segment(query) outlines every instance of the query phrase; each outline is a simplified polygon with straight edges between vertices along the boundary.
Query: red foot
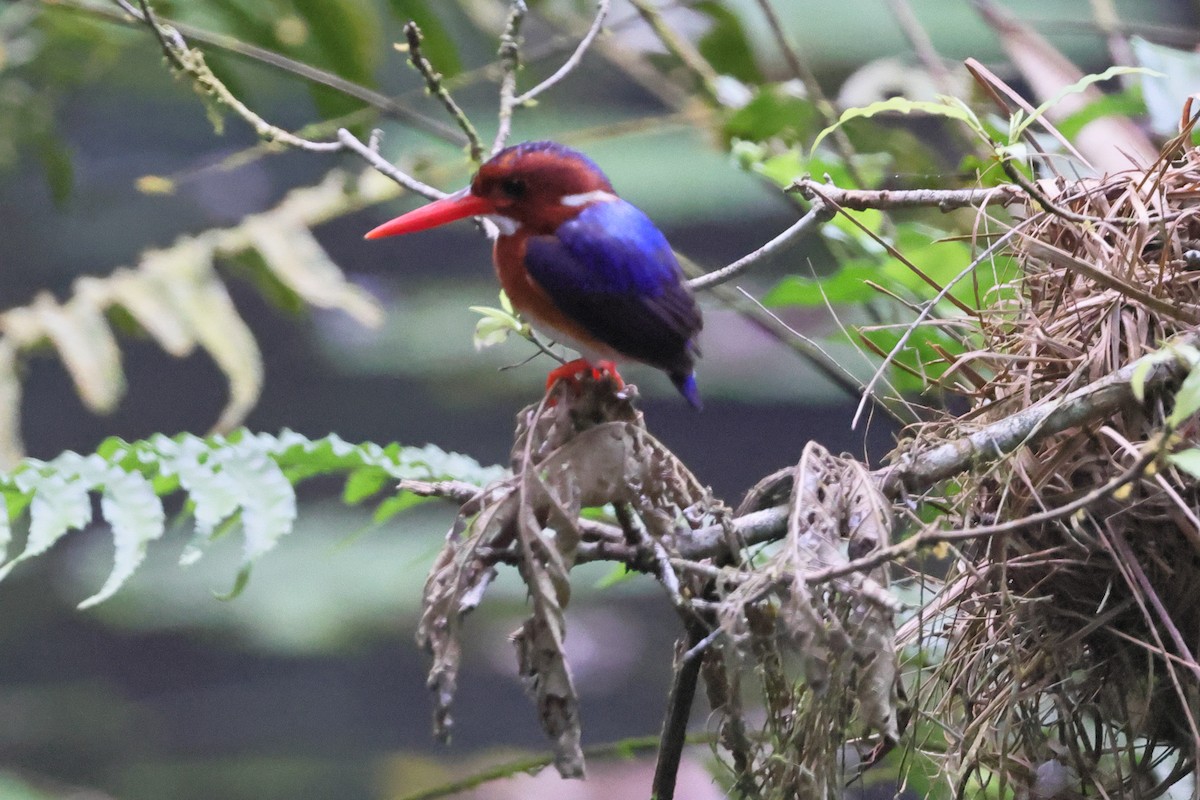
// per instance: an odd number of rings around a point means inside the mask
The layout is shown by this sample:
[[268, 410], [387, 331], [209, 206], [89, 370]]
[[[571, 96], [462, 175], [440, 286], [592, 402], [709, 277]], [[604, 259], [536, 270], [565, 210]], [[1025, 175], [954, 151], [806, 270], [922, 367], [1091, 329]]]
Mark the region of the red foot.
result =
[[545, 389], [549, 391], [560, 381], [564, 381], [570, 384], [577, 384], [582, 376], [589, 375], [595, 381], [609, 375], [615, 382], [619, 390], [626, 385], [618, 372], [614, 362], [607, 360], [598, 361], [594, 366], [585, 359], [580, 358], [569, 362], [551, 371], [548, 375]]

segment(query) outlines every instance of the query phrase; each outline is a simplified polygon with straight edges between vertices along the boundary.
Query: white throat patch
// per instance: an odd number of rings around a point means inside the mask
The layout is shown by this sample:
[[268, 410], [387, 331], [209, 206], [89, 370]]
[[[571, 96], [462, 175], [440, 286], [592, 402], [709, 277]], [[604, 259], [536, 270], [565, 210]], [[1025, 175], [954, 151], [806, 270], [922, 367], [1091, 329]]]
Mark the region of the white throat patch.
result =
[[491, 214], [483, 217], [497, 227], [500, 236], [510, 236], [514, 234], [522, 227], [518, 221], [503, 215]]

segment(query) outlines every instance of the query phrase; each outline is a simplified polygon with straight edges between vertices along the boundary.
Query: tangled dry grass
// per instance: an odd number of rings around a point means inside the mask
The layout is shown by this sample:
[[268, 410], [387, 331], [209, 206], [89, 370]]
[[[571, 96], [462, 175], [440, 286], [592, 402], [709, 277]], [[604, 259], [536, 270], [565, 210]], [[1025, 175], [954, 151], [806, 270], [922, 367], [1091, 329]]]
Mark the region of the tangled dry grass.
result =
[[[1116, 414], [1045, 437], [963, 480], [956, 507], [966, 525], [1018, 519], [1074, 501], [1133, 469], [1138, 475], [1129, 484], [1068, 516], [982, 540], [963, 549], [948, 579], [944, 607], [910, 629], [945, 649], [932, 678], [921, 685], [916, 706], [940, 727], [927, 741], [960, 797], [983, 788], [1004, 795], [1157, 797], [1200, 764], [1200, 488], [1194, 476], [1146, 457], [1151, 449], [1162, 449], [1177, 385], [1146, 394], [1145, 403], [1127, 403]], [[954, 422], [957, 432], [1077, 390], [1170, 343], [1195, 341], [1200, 312], [1200, 153], [1179, 139], [1150, 168], [1097, 179], [1042, 181], [1018, 213], [1010, 252], [1022, 265], [1022, 286], [977, 326], [986, 345], [970, 356], [971, 369], [990, 376], [972, 395], [972, 411]], [[1175, 427], [1168, 445], [1174, 449], [1196, 446], [1200, 431], [1194, 417]]]

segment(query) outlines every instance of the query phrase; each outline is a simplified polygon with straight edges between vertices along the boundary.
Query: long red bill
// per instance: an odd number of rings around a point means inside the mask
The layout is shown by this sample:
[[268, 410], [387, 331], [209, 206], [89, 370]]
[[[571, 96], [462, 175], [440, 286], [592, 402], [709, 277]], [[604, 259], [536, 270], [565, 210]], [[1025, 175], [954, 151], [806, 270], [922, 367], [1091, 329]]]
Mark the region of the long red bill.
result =
[[489, 201], [471, 194], [469, 187], [446, 197], [407, 213], [377, 227], [365, 234], [366, 240], [421, 231], [467, 217], [483, 215], [495, 210]]

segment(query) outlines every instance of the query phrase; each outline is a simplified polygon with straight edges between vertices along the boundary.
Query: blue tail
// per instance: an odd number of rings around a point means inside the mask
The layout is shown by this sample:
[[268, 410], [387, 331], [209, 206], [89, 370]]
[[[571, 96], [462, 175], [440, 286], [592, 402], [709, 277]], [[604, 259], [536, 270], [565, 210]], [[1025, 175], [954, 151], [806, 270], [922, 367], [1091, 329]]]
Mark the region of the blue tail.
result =
[[703, 409], [703, 405], [700, 396], [694, 372], [686, 374], [671, 374], [670, 377], [673, 383], [690, 405], [698, 411]]

